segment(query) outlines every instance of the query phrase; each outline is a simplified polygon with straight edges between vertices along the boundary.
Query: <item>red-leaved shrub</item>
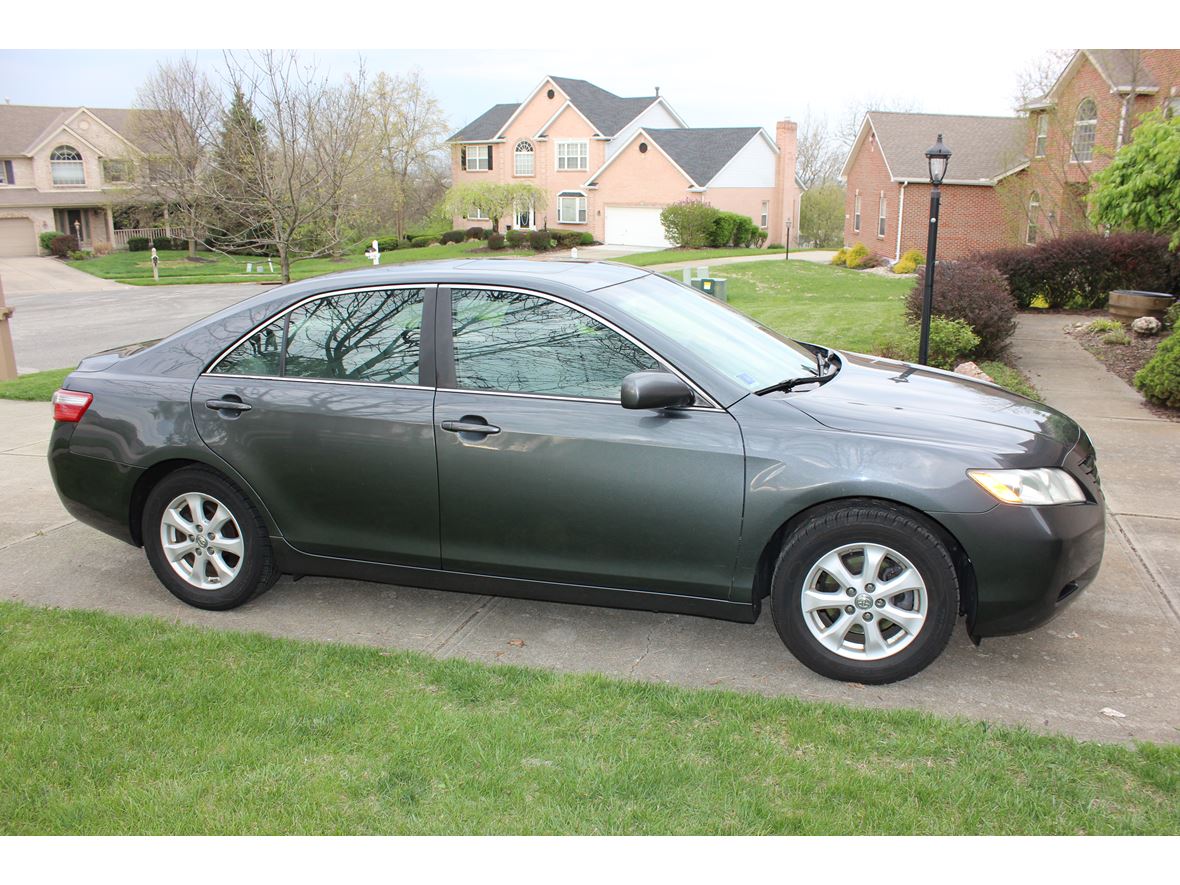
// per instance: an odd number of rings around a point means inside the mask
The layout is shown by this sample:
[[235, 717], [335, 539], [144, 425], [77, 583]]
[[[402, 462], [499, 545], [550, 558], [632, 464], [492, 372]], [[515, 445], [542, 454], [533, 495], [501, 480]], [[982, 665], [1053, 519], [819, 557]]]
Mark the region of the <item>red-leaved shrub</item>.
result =
[[[984, 359], [994, 359], [1001, 355], [1015, 329], [1016, 303], [1008, 289], [1004, 276], [994, 266], [975, 260], [939, 262], [935, 268], [933, 314], [966, 322], [981, 340], [969, 356]], [[908, 298], [906, 312], [911, 321], [917, 322], [921, 316], [925, 271], [925, 267], [919, 267], [916, 283]]]

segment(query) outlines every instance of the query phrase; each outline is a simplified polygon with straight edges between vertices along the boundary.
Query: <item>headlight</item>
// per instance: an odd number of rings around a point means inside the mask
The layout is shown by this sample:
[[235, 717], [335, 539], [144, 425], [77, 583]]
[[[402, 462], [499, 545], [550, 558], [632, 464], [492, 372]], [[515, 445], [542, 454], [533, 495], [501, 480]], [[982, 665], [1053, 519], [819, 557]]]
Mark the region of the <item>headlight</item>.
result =
[[1003, 503], [1029, 505], [1047, 505], [1084, 502], [1087, 498], [1076, 480], [1067, 472], [1058, 468], [1041, 468], [1036, 469], [986, 470], [969, 470], [968, 475], [992, 496]]

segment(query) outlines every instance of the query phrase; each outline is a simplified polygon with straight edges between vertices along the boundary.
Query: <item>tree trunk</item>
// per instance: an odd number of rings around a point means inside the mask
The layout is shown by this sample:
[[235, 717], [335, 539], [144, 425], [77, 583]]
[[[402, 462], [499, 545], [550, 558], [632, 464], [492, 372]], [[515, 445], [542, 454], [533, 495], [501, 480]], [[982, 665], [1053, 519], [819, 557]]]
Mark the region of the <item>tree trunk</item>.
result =
[[286, 244], [279, 244], [278, 248], [281, 267], [281, 281], [285, 284], [291, 282], [290, 273], [290, 262]]
[[188, 240], [188, 258], [197, 258], [197, 242], [195, 237], [190, 236]]

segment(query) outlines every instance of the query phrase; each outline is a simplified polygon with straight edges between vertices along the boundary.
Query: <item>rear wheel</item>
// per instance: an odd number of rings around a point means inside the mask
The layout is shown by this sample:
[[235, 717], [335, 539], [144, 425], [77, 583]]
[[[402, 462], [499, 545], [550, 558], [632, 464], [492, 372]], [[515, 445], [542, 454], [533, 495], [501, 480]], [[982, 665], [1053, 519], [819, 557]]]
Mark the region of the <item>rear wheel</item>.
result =
[[149, 494], [144, 509], [144, 546], [149, 561], [158, 578], [174, 596], [195, 607], [220, 611], [236, 607], [269, 588], [278, 579], [264, 522], [245, 496], [225, 478], [207, 468], [188, 467], [166, 476]]
[[928, 666], [946, 647], [958, 612], [958, 582], [948, 549], [929, 524], [911, 512], [881, 502], [833, 506], [817, 512], [785, 541], [772, 581], [771, 604], [774, 623], [784, 643], [802, 663], [825, 677], [877, 685], [908, 678]]

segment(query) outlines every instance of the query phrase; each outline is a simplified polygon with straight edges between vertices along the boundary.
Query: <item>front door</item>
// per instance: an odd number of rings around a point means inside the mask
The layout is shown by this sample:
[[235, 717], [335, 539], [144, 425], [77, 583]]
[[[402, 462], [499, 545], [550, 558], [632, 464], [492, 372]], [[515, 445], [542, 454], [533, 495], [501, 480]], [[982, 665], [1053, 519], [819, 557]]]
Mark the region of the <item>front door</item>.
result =
[[535, 225], [534, 216], [534, 211], [532, 205], [528, 209], [517, 213], [515, 217], [516, 224], [514, 225], [519, 229], [533, 229]]
[[[619, 404], [619, 385], [630, 372], [661, 367], [658, 359], [629, 339], [573, 307], [539, 294], [503, 290], [454, 288], [451, 311], [446, 311], [446, 289], [440, 289], [440, 385], [435, 408], [443, 567], [455, 571], [727, 599], [730, 592], [742, 518], [744, 471], [742, 440], [735, 420], [722, 409], [699, 408], [677, 411], [628, 411]], [[448, 312], [453, 322], [453, 341], [446, 338]]]
[[429, 299], [433, 316], [433, 288], [386, 288], [325, 295], [304, 303], [248, 337], [196, 381], [191, 406], [203, 441], [248, 480], [274, 517], [286, 541], [303, 552], [433, 568], [439, 568], [437, 482], [433, 428], [433, 369], [421, 372], [423, 307]]

